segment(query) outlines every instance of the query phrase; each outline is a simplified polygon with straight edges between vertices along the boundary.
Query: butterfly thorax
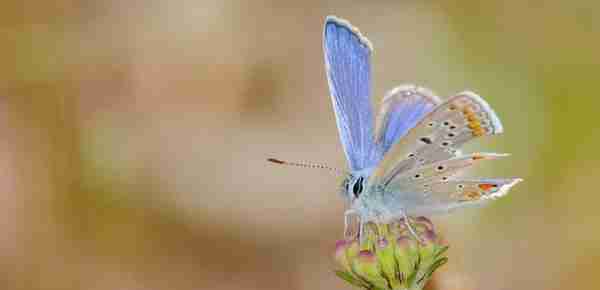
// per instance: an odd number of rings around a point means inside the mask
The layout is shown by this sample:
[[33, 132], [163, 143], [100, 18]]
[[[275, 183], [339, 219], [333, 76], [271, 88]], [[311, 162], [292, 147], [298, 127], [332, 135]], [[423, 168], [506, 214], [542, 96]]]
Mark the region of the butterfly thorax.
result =
[[374, 168], [370, 168], [360, 171], [355, 171], [346, 176], [342, 184], [341, 193], [349, 203], [352, 210], [354, 210], [361, 218], [361, 220], [368, 220], [372, 221], [385, 219], [390, 217], [390, 213], [386, 210], [385, 191], [384, 187], [380, 184], [373, 185], [368, 182], [371, 173], [373, 172]]
[[382, 184], [369, 184], [369, 177], [373, 170], [371, 169], [350, 174], [343, 180], [341, 193], [350, 204], [350, 209], [359, 215], [360, 219], [365, 222], [369, 221], [380, 222], [387, 222], [391, 219], [398, 218], [404, 213], [411, 213], [405, 209], [410, 208], [422, 202], [409, 199], [410, 195], [406, 195], [396, 190], [391, 190], [387, 188]]

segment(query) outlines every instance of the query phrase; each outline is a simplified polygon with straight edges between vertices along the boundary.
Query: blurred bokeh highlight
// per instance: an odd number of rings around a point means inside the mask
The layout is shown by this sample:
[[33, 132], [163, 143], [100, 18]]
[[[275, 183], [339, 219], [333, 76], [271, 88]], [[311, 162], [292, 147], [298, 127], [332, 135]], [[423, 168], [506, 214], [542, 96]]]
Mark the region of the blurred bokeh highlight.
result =
[[519, 177], [526, 179], [506, 197], [485, 207], [465, 210], [433, 219], [449, 245], [450, 262], [437, 273], [430, 289], [475, 290], [595, 289], [600, 285], [595, 272], [600, 258], [600, 196], [596, 189], [600, 176], [599, 78], [600, 60], [600, 1], [246, 1], [236, 0], [214, 1], [57, 1], [8, 0], [0, 4], [0, 191], [0, 289], [346, 289], [350, 287], [333, 275], [333, 245], [342, 235], [344, 203], [337, 194], [340, 178], [317, 171], [279, 167], [264, 161], [270, 157], [323, 162], [336, 167], [345, 167], [324, 74], [321, 40], [324, 17], [331, 13], [350, 20], [374, 43], [374, 103], [388, 89], [402, 83], [420, 83], [444, 97], [469, 88], [480, 94], [493, 106], [505, 125], [505, 134], [472, 143], [466, 151], [510, 152], [512, 157], [484, 164], [472, 175]]

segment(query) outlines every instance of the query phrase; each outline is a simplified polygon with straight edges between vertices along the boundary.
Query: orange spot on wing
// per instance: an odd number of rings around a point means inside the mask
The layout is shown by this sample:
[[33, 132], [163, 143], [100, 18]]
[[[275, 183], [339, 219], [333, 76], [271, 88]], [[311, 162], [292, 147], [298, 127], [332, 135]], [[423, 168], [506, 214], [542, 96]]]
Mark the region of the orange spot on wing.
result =
[[472, 122], [468, 124], [468, 128], [472, 129], [473, 130], [477, 130], [481, 128], [479, 122]]
[[485, 134], [485, 133], [486, 132], [481, 129], [477, 129], [479, 130], [475, 130], [473, 133], [473, 135], [477, 137], [481, 136]]
[[472, 156], [472, 160], [477, 160], [484, 159], [484, 157], [478, 154], [476, 154]]
[[477, 137], [485, 134], [485, 132], [481, 126], [481, 122], [479, 116], [477, 116], [471, 108], [467, 107], [466, 107], [464, 108], [463, 109], [463, 113], [467, 121], [468, 122], [467, 127], [472, 130], [473, 135]]
[[479, 192], [473, 191], [468, 191], [463, 194], [461, 201], [472, 201], [477, 200], [481, 198], [481, 194]]
[[479, 184], [478, 186], [481, 190], [485, 191], [489, 191], [489, 190], [497, 187], [497, 185], [496, 184], [482, 183], [484, 184]]

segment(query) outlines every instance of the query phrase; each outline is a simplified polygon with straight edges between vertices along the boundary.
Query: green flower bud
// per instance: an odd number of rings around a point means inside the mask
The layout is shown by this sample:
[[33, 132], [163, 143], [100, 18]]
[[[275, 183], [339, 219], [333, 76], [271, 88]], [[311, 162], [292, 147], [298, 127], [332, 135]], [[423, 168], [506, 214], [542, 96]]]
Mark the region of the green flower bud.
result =
[[335, 254], [334, 256], [337, 263], [341, 266], [342, 270], [336, 271], [336, 275], [346, 281], [356, 286], [365, 288], [368, 284], [360, 279], [353, 273], [352, 266], [352, 262], [357, 258], [359, 251], [359, 242], [355, 240], [351, 241], [345, 240], [339, 240], [336, 244]]
[[357, 258], [353, 260], [352, 268], [354, 272], [360, 277], [376, 288], [381, 289], [385, 289], [387, 283], [385, 279], [382, 275], [382, 273], [380, 265], [376, 255], [372, 252], [368, 250], [361, 250]]
[[408, 236], [400, 236], [396, 241], [395, 255], [396, 261], [398, 265], [398, 275], [400, 279], [406, 284], [410, 284], [414, 278], [416, 273], [415, 269], [418, 265], [420, 259], [419, 256], [419, 248], [418, 243], [415, 239]]
[[401, 282], [397, 274], [398, 267], [394, 253], [394, 247], [390, 241], [385, 238], [381, 238], [377, 243], [376, 250], [376, 254], [383, 274], [387, 279], [390, 285], [394, 289], [398, 289]]
[[338, 276], [353, 285], [370, 290], [419, 290], [423, 288], [435, 270], [448, 260], [443, 255], [448, 246], [443, 246], [434, 229], [433, 225], [426, 217], [419, 217], [411, 221], [411, 227], [417, 236], [413, 235], [403, 219], [386, 224], [378, 224], [370, 223], [365, 225], [364, 237], [350, 240], [344, 240], [336, 242], [335, 259], [341, 270], [335, 272]]
[[347, 272], [351, 272], [351, 264], [349, 259], [347, 255], [347, 252], [352, 242], [350, 241], [343, 240], [339, 240], [336, 244], [335, 254], [334, 256], [337, 263], [341, 266], [342, 270]]

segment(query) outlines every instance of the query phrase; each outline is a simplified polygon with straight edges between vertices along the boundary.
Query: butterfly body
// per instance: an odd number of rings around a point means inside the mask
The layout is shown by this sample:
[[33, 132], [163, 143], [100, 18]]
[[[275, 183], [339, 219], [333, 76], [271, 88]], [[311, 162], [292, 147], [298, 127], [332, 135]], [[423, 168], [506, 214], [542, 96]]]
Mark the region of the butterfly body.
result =
[[358, 214], [362, 223], [370, 221], [385, 222], [401, 217], [441, 213], [466, 206], [473, 205], [504, 195], [520, 178], [500, 179], [465, 179], [456, 177], [458, 173], [480, 161], [503, 157], [507, 154], [485, 153], [461, 154], [460, 147], [474, 138], [502, 133], [503, 128], [499, 119], [489, 105], [477, 94], [467, 91], [456, 94], [443, 101], [428, 89], [414, 85], [402, 85], [391, 90], [384, 96], [379, 109], [379, 114], [375, 114], [370, 101], [371, 87], [371, 63], [372, 45], [358, 30], [345, 20], [330, 16], [325, 21], [324, 38], [325, 66], [340, 138], [350, 169], [342, 184], [341, 192], [350, 205], [348, 213]]

